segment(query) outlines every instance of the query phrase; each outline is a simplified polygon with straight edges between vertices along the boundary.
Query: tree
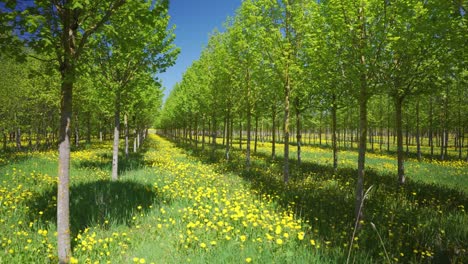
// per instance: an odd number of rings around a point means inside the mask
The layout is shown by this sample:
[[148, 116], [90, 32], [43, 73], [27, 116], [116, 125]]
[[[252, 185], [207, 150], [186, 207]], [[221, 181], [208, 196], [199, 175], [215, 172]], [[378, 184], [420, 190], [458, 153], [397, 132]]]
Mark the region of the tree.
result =
[[130, 102], [125, 102], [125, 98], [129, 99], [132, 92], [137, 92], [130, 89], [136, 87], [130, 85], [142, 72], [150, 71], [154, 73], [163, 71], [168, 67], [173, 64], [178, 53], [172, 44], [174, 37], [172, 31], [167, 30], [169, 19], [167, 12], [168, 6], [168, 1], [158, 1], [154, 3], [136, 1], [127, 4], [128, 8], [119, 10], [110, 20], [110, 24], [106, 26], [102, 33], [96, 36], [96, 50], [95, 57], [104, 77], [103, 84], [114, 97], [114, 136], [112, 170], [112, 180], [118, 180], [118, 162], [120, 122], [121, 109]]

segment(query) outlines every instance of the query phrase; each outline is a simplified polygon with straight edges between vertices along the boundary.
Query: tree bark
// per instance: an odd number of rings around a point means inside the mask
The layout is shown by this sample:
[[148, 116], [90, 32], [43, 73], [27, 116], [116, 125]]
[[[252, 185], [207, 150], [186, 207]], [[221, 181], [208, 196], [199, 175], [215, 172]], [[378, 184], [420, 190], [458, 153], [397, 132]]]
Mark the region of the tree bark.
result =
[[301, 123], [300, 108], [300, 104], [299, 99], [297, 96], [295, 100], [296, 106], [296, 131], [297, 149], [297, 162], [300, 167], [301, 163], [301, 137], [302, 139], [301, 130]]
[[79, 148], [79, 126], [78, 113], [76, 113], [75, 116], [75, 127], [74, 125], [75, 129], [75, 147]]
[[225, 134], [226, 136], [225, 153], [225, 157], [229, 162], [230, 148], [230, 131], [231, 131], [230, 127], [231, 123], [230, 118], [230, 108], [227, 113], [226, 120], [226, 130]]
[[18, 127], [17, 126], [16, 133], [15, 137], [17, 150], [20, 151], [22, 150], [21, 139], [21, 129]]
[[128, 123], [128, 119], [127, 114], [124, 114], [124, 121], [125, 139], [125, 156], [127, 160], [129, 156], [129, 134]]
[[114, 117], [115, 121], [114, 126], [114, 133], [113, 148], [112, 169], [112, 181], [117, 181], [118, 179], [118, 162], [119, 156], [118, 158], [119, 148], [119, 144], [120, 122], [120, 93], [118, 90], [117, 92], [115, 104], [115, 110]]
[[69, 210], [69, 177], [70, 155], [70, 140], [72, 113], [72, 95], [73, 83], [69, 80], [70, 76], [73, 71], [69, 62], [65, 62], [62, 67], [61, 102], [60, 114], [59, 147], [58, 176], [57, 205], [57, 246], [59, 263], [68, 263], [71, 255]]
[[416, 136], [417, 154], [417, 158], [420, 163], [422, 159], [421, 149], [420, 132], [420, 125], [419, 108], [419, 98], [416, 105]]
[[255, 118], [255, 137], [254, 142], [255, 140], [254, 145], [254, 153], [257, 153], [257, 149], [258, 137], [258, 115], [256, 115]]
[[287, 74], [286, 79], [284, 91], [286, 93], [284, 94], [285, 98], [284, 115], [284, 150], [283, 179], [284, 183], [288, 184], [289, 178], [289, 134], [290, 102], [290, 94], [291, 90], [289, 77]]
[[332, 99], [332, 107], [331, 111], [332, 117], [332, 138], [333, 158], [333, 167], [334, 171], [337, 171], [338, 165], [338, 155], [337, 140], [336, 136], [337, 118], [337, 113], [336, 96], [337, 95], [333, 94]]
[[402, 120], [402, 111], [403, 97], [401, 97], [397, 95], [395, 99], [396, 126], [397, 140], [397, 164], [398, 178], [398, 182], [401, 186], [405, 183], [405, 179], [404, 158], [403, 143]]
[[276, 147], [276, 133], [275, 129], [276, 121], [276, 110], [273, 106], [272, 111], [272, 151], [271, 158], [274, 160], [276, 157], [275, 149]]
[[355, 212], [357, 227], [360, 228], [360, 221], [363, 217], [364, 203], [364, 189], [365, 167], [365, 160], [368, 123], [367, 116], [367, 106], [368, 98], [367, 75], [365, 71], [366, 63], [366, 59], [364, 54], [364, 50], [366, 38], [366, 33], [364, 12], [364, 8], [362, 5], [359, 9], [359, 18], [361, 25], [361, 35], [359, 41], [359, 49], [361, 53], [360, 58], [360, 64], [362, 68], [360, 75], [359, 104], [359, 127], [360, 131], [358, 157], [358, 176], [356, 188]]

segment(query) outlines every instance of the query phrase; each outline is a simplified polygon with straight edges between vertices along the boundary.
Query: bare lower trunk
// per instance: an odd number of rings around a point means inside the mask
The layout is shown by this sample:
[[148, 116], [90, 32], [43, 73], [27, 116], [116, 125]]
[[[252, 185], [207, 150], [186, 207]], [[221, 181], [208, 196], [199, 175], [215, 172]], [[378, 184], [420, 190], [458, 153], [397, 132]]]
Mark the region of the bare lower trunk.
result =
[[301, 122], [300, 115], [299, 102], [299, 98], [296, 97], [296, 132], [297, 150], [297, 162], [300, 167], [301, 163], [301, 136], [302, 138], [301, 131]]
[[397, 161], [398, 179], [398, 183], [402, 185], [403, 184], [405, 183], [404, 156], [403, 145], [402, 118], [402, 108], [403, 98], [399, 97], [397, 97], [395, 102], [396, 123], [397, 141]]
[[421, 149], [420, 132], [420, 128], [419, 121], [420, 123], [419, 116], [419, 99], [416, 106], [416, 137], [417, 153], [417, 157], [418, 161], [421, 161], [422, 159]]
[[249, 170], [250, 168], [251, 162], [250, 158], [251, 152], [251, 118], [250, 105], [248, 106], [247, 117], [247, 134], [246, 155], [246, 169]]
[[75, 147], [79, 147], [79, 125], [78, 114], [76, 114], [75, 117], [75, 126], [74, 124], [75, 130]]
[[335, 95], [333, 95], [332, 112], [331, 110], [332, 118], [332, 138], [333, 158], [333, 169], [336, 171], [338, 167], [338, 153], [336, 132], [337, 122], [337, 107], [335, 101]]
[[7, 133], [6, 135], [5, 130], [4, 128], [2, 133], [3, 135], [3, 149], [6, 153], [7, 145]]
[[128, 160], [129, 154], [129, 137], [128, 139], [129, 134], [128, 125], [127, 114], [125, 114], [124, 117], [124, 121], [125, 137], [125, 156]]
[[136, 153], [137, 152], [137, 148], [136, 135], [133, 139], [133, 152]]
[[72, 92], [73, 84], [67, 81], [66, 76], [62, 82], [61, 93], [61, 112], [59, 136], [59, 150], [58, 173], [57, 206], [57, 246], [59, 263], [68, 263], [71, 255], [70, 232], [69, 209], [69, 177], [70, 155], [70, 130], [72, 114]]
[[258, 114], [255, 118], [255, 132], [254, 147], [254, 153], [258, 152], [257, 151], [258, 137]]
[[275, 149], [276, 145], [276, 133], [275, 129], [276, 121], [276, 111], [277, 110], [273, 109], [272, 114], [272, 153], [271, 155], [272, 159], [275, 159], [276, 157]]
[[116, 100], [116, 106], [114, 118], [115, 118], [114, 134], [113, 147], [112, 169], [112, 180], [117, 182], [118, 178], [118, 164], [119, 142], [120, 122], [120, 96], [118, 93]]
[[[355, 213], [357, 228], [360, 228], [360, 220], [363, 219], [364, 213], [364, 189], [365, 167], [366, 142], [368, 125], [367, 114], [367, 103], [368, 99], [367, 88], [367, 76], [363, 69], [360, 75], [359, 104], [359, 129], [360, 134], [359, 139], [358, 162], [358, 176], [356, 188]], [[361, 33], [359, 47], [362, 52], [365, 46], [366, 35], [364, 9], [361, 5], [359, 12], [359, 18], [361, 25]], [[365, 54], [361, 53], [360, 61], [360, 65], [364, 68], [366, 64]]]
[[284, 183], [288, 183], [289, 179], [289, 130], [290, 106], [290, 82], [288, 76], [286, 81], [285, 88], [285, 99], [284, 114], [285, 112], [284, 121], [284, 160], [283, 175], [283, 179]]
[[16, 146], [18, 151], [21, 151], [22, 150], [21, 139], [21, 129], [18, 127], [16, 131], [16, 138], [15, 136], [16, 142]]
[[226, 138], [225, 151], [225, 157], [229, 162], [230, 145], [230, 141], [231, 137], [230, 136], [231, 127], [230, 115], [230, 111], [228, 111], [226, 118], [226, 130], [225, 134]]
[[91, 117], [90, 113], [88, 113], [87, 120], [87, 132], [86, 141], [88, 144], [91, 143]]

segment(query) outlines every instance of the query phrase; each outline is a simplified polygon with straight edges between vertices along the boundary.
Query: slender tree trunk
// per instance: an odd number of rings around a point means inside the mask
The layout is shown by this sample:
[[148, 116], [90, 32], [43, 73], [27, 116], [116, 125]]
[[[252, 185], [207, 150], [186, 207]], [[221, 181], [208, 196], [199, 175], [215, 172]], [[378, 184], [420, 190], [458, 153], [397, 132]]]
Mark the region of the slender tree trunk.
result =
[[333, 167], [335, 171], [337, 170], [338, 166], [338, 152], [336, 135], [337, 119], [337, 111], [336, 98], [335, 94], [333, 94], [332, 99], [332, 107], [331, 111], [332, 117], [332, 138], [333, 158]]
[[18, 126], [16, 130], [16, 135], [15, 137], [17, 150], [20, 151], [22, 150], [21, 139], [21, 130]]
[[273, 106], [272, 111], [272, 152], [271, 156], [273, 160], [276, 158], [276, 127], [275, 129], [276, 121], [276, 110]]
[[239, 142], [239, 147], [241, 151], [242, 149], [242, 135], [243, 137], [242, 133], [243, 135], [242, 131], [243, 133], [242, 128], [242, 117], [240, 117], [239, 126], [240, 126], [239, 133], [240, 137], [239, 135], [240, 139]]
[[204, 149], [205, 143], [205, 128], [206, 130], [205, 125], [205, 117], [203, 117], [202, 120], [202, 150]]
[[69, 79], [73, 79], [69, 77], [73, 75], [73, 69], [68, 60], [66, 60], [62, 65], [61, 103], [60, 114], [59, 145], [58, 178], [57, 201], [57, 246], [59, 263], [68, 263], [71, 256], [69, 208], [69, 177], [70, 155], [70, 129], [72, 117], [72, 98], [73, 82]]
[[223, 122], [223, 132], [222, 145], [225, 146], [226, 142], [226, 138], [227, 122], [227, 116], [225, 116]]
[[428, 140], [430, 147], [430, 158], [432, 161], [434, 153], [433, 134], [433, 100], [431, 95], [430, 100], [429, 109], [429, 140]]
[[247, 81], [247, 101], [246, 99], [247, 107], [247, 136], [246, 157], [246, 166], [247, 170], [250, 170], [251, 162], [251, 156], [250, 158], [251, 152], [251, 132], [252, 126], [251, 122], [252, 116], [252, 107], [250, 102], [251, 92], [250, 81], [249, 70], [247, 70], [247, 75], [246, 73]]
[[126, 113], [124, 115], [124, 121], [125, 139], [125, 156], [127, 160], [129, 156], [129, 134], [128, 121], [128, 117]]
[[288, 184], [289, 178], [289, 131], [290, 105], [289, 107], [290, 101], [290, 88], [291, 90], [289, 76], [286, 76], [285, 88], [285, 92], [284, 121], [284, 152], [283, 177], [284, 183]]
[[74, 125], [75, 129], [75, 145], [78, 149], [79, 145], [79, 126], [78, 113], [76, 113], [75, 116], [75, 127]]
[[420, 163], [422, 159], [421, 148], [420, 133], [420, 129], [419, 104], [419, 98], [416, 105], [416, 136], [417, 154], [417, 158]]
[[92, 114], [88, 113], [87, 118], [87, 123], [86, 121], [87, 127], [87, 132], [86, 141], [88, 144], [91, 143], [91, 115]]
[[229, 162], [230, 148], [230, 130], [231, 132], [230, 125], [231, 124], [230, 117], [230, 110], [229, 108], [227, 113], [226, 120], [226, 130], [225, 134], [226, 136], [225, 153], [225, 157]]
[[120, 122], [120, 93], [118, 90], [117, 92], [115, 104], [115, 111], [114, 116], [115, 120], [114, 131], [113, 152], [112, 167], [112, 180], [117, 182], [118, 178], [118, 162], [119, 144]]
[[199, 134], [199, 130], [198, 132], [199, 126], [198, 120], [199, 121], [198, 113], [195, 118], [195, 148], [198, 148]]
[[255, 118], [255, 137], [254, 142], [255, 140], [254, 145], [254, 153], [257, 153], [257, 149], [258, 137], [258, 115], [256, 115]]
[[359, 139], [358, 162], [358, 176], [356, 190], [355, 212], [357, 227], [360, 228], [360, 221], [363, 217], [364, 203], [364, 189], [365, 167], [365, 161], [367, 133], [368, 126], [367, 113], [368, 92], [367, 89], [367, 75], [365, 71], [366, 61], [365, 56], [363, 51], [365, 46], [366, 36], [364, 9], [361, 5], [359, 12], [359, 19], [361, 23], [361, 34], [359, 42], [359, 50], [361, 51], [360, 64], [362, 68], [362, 71], [360, 75], [359, 104], [359, 126], [360, 134]]
[[251, 162], [251, 157], [250, 159], [251, 151], [251, 116], [250, 105], [248, 102], [247, 119], [247, 133], [246, 138], [247, 136], [246, 153], [246, 169], [249, 170], [250, 170]]
[[398, 183], [402, 186], [405, 182], [405, 178], [404, 159], [403, 144], [402, 121], [402, 111], [403, 97], [401, 97], [397, 95], [395, 99], [395, 105], [396, 121], [397, 143], [397, 161], [398, 179]]
[[322, 123], [323, 115], [323, 111], [320, 111], [319, 127], [319, 144], [321, 147], [322, 143]]
[[7, 150], [7, 135], [5, 131], [7, 130], [3, 129], [2, 131], [3, 137], [3, 151], [6, 152]]
[[297, 149], [297, 160], [299, 167], [301, 164], [301, 136], [302, 138], [301, 131], [301, 119], [299, 105], [299, 99], [297, 96], [295, 100], [296, 106], [296, 131]]

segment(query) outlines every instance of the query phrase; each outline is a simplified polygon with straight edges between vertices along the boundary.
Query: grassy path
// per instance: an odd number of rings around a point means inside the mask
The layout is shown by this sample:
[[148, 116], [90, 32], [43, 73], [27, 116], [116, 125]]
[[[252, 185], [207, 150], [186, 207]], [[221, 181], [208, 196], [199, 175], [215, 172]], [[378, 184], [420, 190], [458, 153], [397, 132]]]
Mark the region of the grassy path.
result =
[[[253, 157], [253, 167], [249, 173], [244, 170], [243, 154], [237, 150], [232, 153], [233, 160], [229, 163], [221, 159], [207, 158], [207, 153], [187, 148], [181, 148], [156, 135], [150, 135], [142, 150], [121, 163], [121, 179], [117, 182], [110, 182], [111, 145], [107, 143], [96, 144], [89, 148], [72, 152], [71, 229], [73, 240], [74, 262], [83, 263], [318, 263], [342, 263], [346, 261], [352, 227], [354, 172], [348, 168], [332, 174], [326, 165], [327, 156], [306, 148], [304, 170], [294, 178], [288, 188], [281, 184], [280, 163], [270, 163], [261, 153], [267, 153], [268, 145], [260, 146], [259, 156]], [[465, 194], [437, 186], [414, 182], [398, 193], [392, 189], [384, 176], [376, 169], [369, 184], [378, 184], [367, 203], [367, 218], [362, 231], [353, 243], [352, 257], [358, 263], [373, 263], [387, 261], [375, 231], [369, 223], [374, 222], [382, 237], [392, 262], [414, 263], [449, 260], [462, 263], [466, 259], [468, 220], [465, 211], [467, 198]], [[55, 238], [56, 152], [44, 152], [18, 155], [0, 160], [0, 263], [57, 263]], [[296, 174], [300, 169], [293, 167]]]

